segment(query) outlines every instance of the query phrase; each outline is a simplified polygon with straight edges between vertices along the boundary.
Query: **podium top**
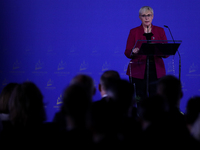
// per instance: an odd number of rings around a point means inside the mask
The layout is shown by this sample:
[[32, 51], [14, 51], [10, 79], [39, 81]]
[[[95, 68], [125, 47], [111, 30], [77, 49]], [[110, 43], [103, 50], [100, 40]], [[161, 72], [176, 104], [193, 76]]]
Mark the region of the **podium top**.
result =
[[135, 45], [134, 48], [138, 47], [140, 49], [138, 53], [138, 55], [160, 55], [158, 56], [167, 55], [175, 55], [175, 54], [179, 47], [182, 41], [180, 40], [172, 41], [174, 40], [138, 40]]

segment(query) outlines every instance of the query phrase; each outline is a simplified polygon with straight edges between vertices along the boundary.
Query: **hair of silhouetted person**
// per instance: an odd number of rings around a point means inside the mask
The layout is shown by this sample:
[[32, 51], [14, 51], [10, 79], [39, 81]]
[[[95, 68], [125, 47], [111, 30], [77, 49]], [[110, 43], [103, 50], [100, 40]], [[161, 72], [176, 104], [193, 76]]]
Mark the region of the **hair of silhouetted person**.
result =
[[94, 81], [89, 75], [83, 74], [79, 74], [72, 78], [71, 82], [70, 80], [70, 85], [77, 84], [81, 84], [86, 88], [89, 93], [90, 93], [91, 97], [95, 94], [96, 90], [95, 88]]
[[118, 72], [114, 70], [108, 70], [106, 71], [101, 75], [100, 80], [100, 84], [104, 86], [105, 86], [105, 82], [110, 79], [116, 79], [116, 80], [120, 79], [120, 76]]
[[187, 124], [193, 124], [196, 120], [200, 114], [200, 96], [196, 96], [191, 98], [190, 98], [187, 103], [186, 109], [186, 113], [185, 116], [186, 116], [186, 120]]
[[63, 110], [61, 110], [65, 116], [70, 116], [73, 120], [76, 125], [84, 124], [87, 120], [87, 116], [90, 110], [91, 104], [92, 102], [90, 93], [86, 90], [89, 90], [82, 84], [80, 84], [76, 83], [78, 84], [73, 84], [68, 86], [64, 91], [63, 96], [63, 104], [61, 108]]
[[8, 105], [10, 97], [14, 89], [18, 84], [19, 83], [10, 83], [6, 85], [3, 89], [0, 95], [0, 113], [7, 113], [8, 115], [9, 111]]
[[10, 118], [14, 126], [19, 127], [26, 127], [34, 125], [41, 125], [46, 118], [43, 101], [43, 96], [41, 92], [37, 86], [34, 83], [30, 82], [25, 82], [23, 83], [18, 85], [14, 90], [12, 94], [9, 102]]
[[165, 76], [160, 79], [159, 80], [157, 84], [157, 93], [161, 95], [166, 98], [170, 106], [179, 105], [179, 102], [183, 95], [182, 91], [182, 87], [181, 82], [178, 78], [172, 75], [167, 75]]

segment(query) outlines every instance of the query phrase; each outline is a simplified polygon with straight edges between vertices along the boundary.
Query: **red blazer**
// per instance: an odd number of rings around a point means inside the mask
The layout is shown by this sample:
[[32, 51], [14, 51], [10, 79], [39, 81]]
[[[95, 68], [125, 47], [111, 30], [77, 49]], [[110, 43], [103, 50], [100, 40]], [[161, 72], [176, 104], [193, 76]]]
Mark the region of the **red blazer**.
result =
[[[126, 57], [131, 59], [131, 60], [128, 66], [126, 74], [131, 77], [142, 79], [144, 79], [146, 63], [146, 57], [148, 56], [143, 55], [139, 55], [135, 54], [131, 55], [132, 54], [132, 50], [137, 40], [146, 40], [146, 38], [147, 37], [143, 36], [144, 32], [143, 26], [141, 25], [137, 27], [130, 30], [130, 32], [127, 41], [126, 49], [124, 53], [126, 56]], [[162, 76], [166, 75], [165, 66], [162, 58], [165, 58], [169, 56], [154, 56], [155, 64], [156, 68], [157, 78], [161, 78]], [[152, 25], [152, 31], [153, 35], [151, 38], [151, 40], [167, 40], [164, 29], [160, 27]]]

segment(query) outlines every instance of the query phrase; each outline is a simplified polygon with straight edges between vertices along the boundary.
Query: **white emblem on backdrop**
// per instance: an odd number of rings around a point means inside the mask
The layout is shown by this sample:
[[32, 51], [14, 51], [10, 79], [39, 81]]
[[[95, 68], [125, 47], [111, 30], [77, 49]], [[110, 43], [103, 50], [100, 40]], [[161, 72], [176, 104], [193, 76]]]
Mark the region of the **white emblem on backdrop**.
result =
[[109, 69], [111, 65], [110, 64], [110, 62], [109, 64], [106, 60], [105, 62], [102, 66], [102, 71], [110, 70]]
[[195, 65], [194, 63], [190, 66], [189, 71], [189, 73], [193, 73], [197, 71], [198, 67], [198, 65]]
[[198, 65], [193, 62], [190, 66], [187, 74], [185, 75], [191, 78], [195, 78], [200, 77], [200, 73], [198, 71]]
[[60, 110], [61, 104], [63, 103], [62, 98], [62, 94], [59, 94], [61, 95], [57, 98], [56, 103], [56, 105], [52, 107], [58, 110]]
[[45, 89], [52, 90], [57, 88], [54, 86], [53, 85], [54, 81], [50, 79], [47, 81], [47, 83]]
[[61, 61], [58, 65], [58, 66], [57, 70], [61, 70], [65, 69], [67, 65], [65, 61], [64, 63], [61, 59]]
[[80, 71], [86, 70], [88, 68], [89, 64], [84, 61], [83, 60], [83, 64], [82, 62], [80, 66]]
[[39, 60], [36, 64], [35, 66], [35, 70], [39, 70], [43, 68], [44, 63]]
[[19, 69], [20, 67], [21, 61], [20, 63], [17, 59], [13, 64], [13, 70]]

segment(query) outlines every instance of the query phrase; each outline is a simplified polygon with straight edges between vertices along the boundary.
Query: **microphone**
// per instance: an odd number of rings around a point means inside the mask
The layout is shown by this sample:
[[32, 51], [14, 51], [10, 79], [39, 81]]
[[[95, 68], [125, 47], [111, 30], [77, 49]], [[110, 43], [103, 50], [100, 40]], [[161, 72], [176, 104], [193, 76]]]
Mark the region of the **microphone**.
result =
[[[179, 57], [179, 79], [180, 81], [181, 68], [181, 57], [179, 51], [177, 50]], [[175, 43], [175, 41], [171, 32], [170, 28], [166, 25], [163, 26], [167, 28], [168, 28], [169, 31], [174, 43]]]
[[164, 27], [168, 28], [169, 31], [174, 43], [175, 43], [175, 41], [171, 32], [170, 28], [168, 26], [164, 25]]
[[146, 38], [148, 44], [149, 43], [151, 42], [151, 38], [153, 35], [151, 32], [150, 34], [148, 30], [149, 26], [147, 26], [147, 32], [143, 34]]

